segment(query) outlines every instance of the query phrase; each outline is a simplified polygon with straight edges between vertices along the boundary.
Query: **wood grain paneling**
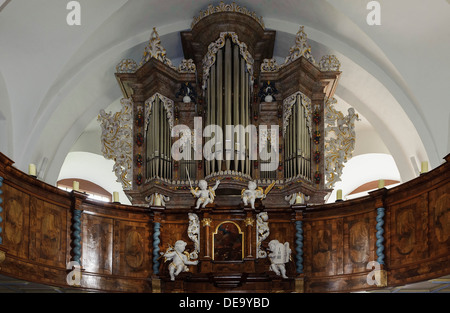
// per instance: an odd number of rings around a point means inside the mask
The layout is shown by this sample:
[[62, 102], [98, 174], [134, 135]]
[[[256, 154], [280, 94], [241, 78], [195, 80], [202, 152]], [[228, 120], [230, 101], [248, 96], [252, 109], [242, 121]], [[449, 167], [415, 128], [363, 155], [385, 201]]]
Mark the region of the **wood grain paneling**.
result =
[[[397, 286], [448, 275], [450, 259], [450, 156], [445, 164], [409, 182], [388, 190], [379, 190], [363, 198], [325, 205], [303, 206], [300, 214], [297, 208], [289, 207], [268, 210], [270, 234], [261, 244], [264, 249], [272, 239], [290, 243], [293, 259], [286, 266], [289, 279], [283, 280], [269, 270], [270, 260], [256, 258], [256, 225], [250, 223], [264, 207], [260, 206], [256, 211], [232, 206], [210, 207], [193, 211], [190, 206], [174, 209], [138, 207], [92, 201], [73, 193], [68, 193], [31, 178], [4, 162], [4, 157], [0, 155], [0, 173], [3, 178], [3, 249], [7, 252], [0, 273], [30, 281], [66, 287], [66, 264], [71, 258], [73, 246], [73, 230], [72, 211], [75, 206], [81, 211], [81, 261], [83, 269], [81, 288], [88, 290], [131, 292], [151, 292], [152, 279], [161, 279], [161, 289], [168, 292], [183, 291], [196, 292], [215, 291], [294, 291], [294, 278], [298, 278], [295, 263], [297, 254], [295, 220], [303, 220], [303, 275], [305, 292], [337, 292], [376, 289], [375, 285], [368, 285], [366, 279], [371, 270], [366, 268], [368, 263], [377, 260], [376, 228], [377, 210], [381, 206], [385, 209], [383, 242], [388, 286]], [[168, 264], [160, 260], [160, 276], [153, 274], [153, 222], [161, 222], [160, 249], [162, 253], [179, 239], [188, 242], [187, 251], [192, 253], [194, 246], [187, 233], [189, 222], [188, 213], [197, 213], [201, 222], [205, 218], [211, 219], [210, 226], [201, 224], [200, 253], [200, 265], [189, 267], [189, 273], [183, 273], [172, 283], [168, 277]], [[243, 260], [229, 262], [212, 260], [213, 233], [220, 224], [227, 221], [235, 222], [243, 234]]]

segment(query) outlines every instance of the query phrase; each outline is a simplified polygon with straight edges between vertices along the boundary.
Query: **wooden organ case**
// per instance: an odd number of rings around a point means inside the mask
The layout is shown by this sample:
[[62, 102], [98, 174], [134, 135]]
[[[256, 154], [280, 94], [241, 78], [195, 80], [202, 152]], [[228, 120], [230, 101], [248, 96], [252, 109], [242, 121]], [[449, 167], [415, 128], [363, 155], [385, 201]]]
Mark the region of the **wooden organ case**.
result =
[[[302, 275], [295, 266], [296, 221], [301, 213], [297, 209], [305, 205], [304, 199], [309, 199], [309, 203], [323, 204], [325, 196], [331, 191], [324, 187], [324, 141], [319, 138], [324, 132], [324, 107], [326, 100], [332, 98], [340, 75], [340, 71], [322, 71], [314, 61], [302, 27], [297, 35], [296, 42], [284, 64], [277, 66], [273, 54], [276, 32], [265, 29], [262, 19], [235, 5], [222, 5], [208, 13], [204, 12], [194, 20], [191, 30], [180, 32], [184, 58], [179, 67], [175, 67], [168, 58], [155, 28], [139, 66], [127, 60], [120, 64], [116, 76], [125, 98], [131, 106], [133, 122], [132, 162], [126, 192], [134, 206], [148, 207], [157, 229], [153, 230], [159, 242], [153, 246], [154, 269], [153, 280], [159, 282], [162, 292], [227, 290], [290, 291], [302, 288]], [[179, 239], [187, 243], [186, 250], [200, 262], [196, 265], [189, 265], [189, 272], [182, 271], [173, 281], [169, 274], [170, 261], [165, 262], [162, 253], [171, 249]], [[289, 244], [292, 253], [286, 265], [287, 279], [275, 274], [271, 269], [271, 262], [268, 256], [268, 243], [272, 240]], [[213, 202], [204, 207], [195, 208], [196, 200], [191, 191], [203, 179], [210, 187], [219, 182]], [[272, 188], [264, 200], [257, 199], [254, 208], [242, 202], [242, 193], [251, 180], [262, 190]]]
[[[242, 7], [222, 4], [210, 7], [195, 18], [190, 31], [180, 32], [185, 59], [176, 68], [167, 56], [155, 29], [140, 63], [128, 59], [118, 63], [116, 76], [124, 95], [121, 111], [114, 114], [101, 111], [99, 117], [102, 129], [102, 151], [105, 157], [114, 160], [114, 172], [133, 205], [99, 202], [78, 191], [67, 192], [20, 171], [8, 157], [0, 153], [0, 274], [38, 283], [101, 292], [346, 292], [394, 287], [450, 275], [450, 154], [442, 165], [394, 188], [380, 188], [361, 198], [324, 204], [324, 196], [329, 193], [329, 149], [325, 134], [333, 111], [328, 109], [340, 74], [331, 57], [323, 58], [317, 67], [301, 27], [287, 59], [280, 65], [272, 56], [276, 33], [265, 29], [262, 19]], [[226, 135], [226, 125], [242, 125], [230, 136]], [[245, 204], [252, 190], [261, 197]], [[274, 165], [268, 155], [279, 157]], [[241, 130], [256, 129], [256, 135]], [[224, 136], [215, 135], [225, 128]]]

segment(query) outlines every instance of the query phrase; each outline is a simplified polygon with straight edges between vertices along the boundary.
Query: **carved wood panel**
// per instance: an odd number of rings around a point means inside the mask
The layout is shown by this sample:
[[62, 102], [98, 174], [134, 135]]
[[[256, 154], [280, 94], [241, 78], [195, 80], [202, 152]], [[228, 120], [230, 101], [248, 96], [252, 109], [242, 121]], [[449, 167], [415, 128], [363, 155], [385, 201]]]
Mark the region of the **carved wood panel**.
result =
[[19, 257], [28, 258], [29, 226], [30, 196], [27, 194], [17, 189], [11, 187], [7, 184], [3, 184], [3, 197], [4, 201], [2, 206], [4, 209], [3, 238], [3, 242], [6, 247], [11, 247], [10, 253]]
[[67, 213], [66, 209], [42, 200], [32, 197], [30, 200], [30, 258], [32, 259], [49, 265], [58, 266], [65, 268], [66, 254], [67, 235], [66, 231]]
[[426, 193], [402, 203], [390, 206], [391, 214], [391, 237], [392, 241], [391, 250], [391, 266], [395, 267], [408, 264], [427, 257], [428, 245], [428, 197]]
[[429, 218], [430, 240], [430, 257], [434, 257], [448, 254], [450, 249], [450, 183], [432, 191], [429, 194], [429, 206], [430, 214]]
[[101, 217], [89, 214], [83, 214], [82, 223], [82, 264], [85, 271], [101, 273], [102, 274], [112, 274], [113, 241], [113, 219], [111, 218]]
[[116, 219], [114, 222], [114, 257], [113, 272], [120, 275], [141, 277], [148, 274], [151, 270], [152, 262], [150, 251], [150, 247], [151, 245], [149, 228], [147, 223], [143, 223]]

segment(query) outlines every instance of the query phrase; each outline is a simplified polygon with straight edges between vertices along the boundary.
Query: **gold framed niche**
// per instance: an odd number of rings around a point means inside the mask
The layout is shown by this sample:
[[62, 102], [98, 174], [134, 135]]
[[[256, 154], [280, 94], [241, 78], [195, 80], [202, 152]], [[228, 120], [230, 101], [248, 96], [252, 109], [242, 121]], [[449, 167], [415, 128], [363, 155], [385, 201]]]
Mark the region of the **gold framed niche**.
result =
[[216, 228], [212, 235], [212, 260], [222, 262], [239, 262], [243, 261], [244, 257], [244, 238], [245, 236], [240, 227], [236, 222], [227, 220], [219, 224]]

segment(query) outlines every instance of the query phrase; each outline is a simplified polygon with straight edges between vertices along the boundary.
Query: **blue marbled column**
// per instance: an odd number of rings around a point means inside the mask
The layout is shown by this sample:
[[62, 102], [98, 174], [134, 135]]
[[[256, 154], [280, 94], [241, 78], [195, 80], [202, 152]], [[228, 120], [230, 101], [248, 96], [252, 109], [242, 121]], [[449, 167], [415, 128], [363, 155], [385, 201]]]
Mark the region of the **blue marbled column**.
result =
[[78, 262], [81, 266], [81, 216], [82, 212], [79, 210], [74, 210], [73, 215], [73, 251], [73, 261]]
[[153, 243], [153, 272], [155, 275], [159, 274], [159, 265], [160, 267], [159, 259], [160, 255], [159, 257], [160, 247], [159, 249], [160, 240], [159, 235], [160, 237], [160, 230], [161, 224], [157, 222], [154, 223]]
[[297, 271], [299, 274], [303, 274], [303, 257], [302, 259], [303, 253], [303, 234], [302, 221], [297, 221], [295, 222], [296, 226], [296, 242], [295, 240], [296, 245], [297, 259], [296, 263]]
[[377, 250], [376, 250], [378, 258], [377, 257], [377, 262], [382, 265], [384, 265], [384, 257], [385, 259], [384, 250], [384, 235], [383, 237], [384, 231], [383, 227], [384, 223], [385, 209], [383, 208], [378, 208], [377, 211], [377, 215], [376, 222], [377, 220], [376, 228], [377, 232], [376, 233], [376, 237], [377, 239], [376, 244]]

